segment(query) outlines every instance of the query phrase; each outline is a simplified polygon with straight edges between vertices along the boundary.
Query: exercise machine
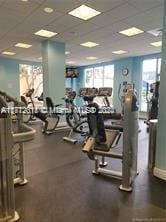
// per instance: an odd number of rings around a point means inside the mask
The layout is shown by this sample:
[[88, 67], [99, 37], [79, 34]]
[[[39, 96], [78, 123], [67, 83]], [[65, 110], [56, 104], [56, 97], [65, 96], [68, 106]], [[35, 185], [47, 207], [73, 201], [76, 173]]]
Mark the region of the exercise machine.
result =
[[70, 92], [69, 92], [67, 97], [62, 99], [66, 100], [65, 101], [67, 110], [66, 117], [66, 121], [70, 128], [71, 128], [68, 136], [63, 137], [63, 140], [66, 141], [70, 142], [75, 144], [77, 141], [78, 140], [73, 137], [74, 132], [75, 133], [82, 134], [80, 135], [85, 136], [88, 134], [89, 130], [88, 126], [87, 121], [84, 117], [81, 116], [80, 111], [74, 102], [74, 100], [76, 96], [76, 92], [74, 91]]
[[59, 125], [61, 115], [63, 115], [64, 114], [60, 112], [59, 113], [58, 108], [63, 105], [61, 104], [56, 104], [55, 106], [51, 98], [50, 97], [46, 97], [46, 107], [47, 107], [45, 111], [43, 110], [39, 110], [34, 114], [36, 118], [40, 119], [44, 124], [42, 132], [47, 135], [50, 135], [56, 132], [57, 132], [57, 130], [67, 129], [67, 127], [58, 127], [58, 123]]
[[[35, 105], [32, 97], [34, 93], [34, 88], [32, 88], [28, 90], [25, 94], [25, 96], [23, 95], [21, 96], [21, 100], [24, 104], [26, 108], [24, 112], [23, 113], [23, 121], [24, 123], [28, 123], [28, 122], [36, 120], [34, 117], [35, 107]], [[28, 99], [28, 100], [26, 99], [27, 97]]]
[[[137, 175], [137, 158], [138, 136], [138, 108], [136, 92], [131, 85], [128, 85], [125, 93], [123, 99], [123, 113], [124, 111], [123, 120], [123, 148], [122, 153], [116, 152], [116, 147], [117, 141], [119, 134], [119, 130], [105, 130], [104, 122], [98, 111], [98, 106], [91, 101], [88, 106], [96, 109], [96, 113], [88, 113], [88, 121], [90, 130], [90, 134], [89, 138], [85, 142], [83, 148], [83, 152], [87, 153], [88, 157], [95, 162], [95, 168], [93, 174], [97, 175], [101, 174], [116, 177], [121, 179], [121, 184], [119, 189], [125, 191], [132, 191], [132, 184], [134, 180]], [[118, 159], [122, 160], [122, 171], [116, 171], [108, 169], [103, 169], [108, 165], [105, 161], [106, 157]], [[101, 156], [101, 164], [98, 163]]]
[[[15, 210], [15, 201], [14, 184], [23, 185], [27, 183], [27, 181], [24, 176], [24, 169], [23, 146], [24, 142], [27, 142], [34, 139], [35, 130], [33, 128], [29, 127], [22, 122], [22, 115], [21, 110], [17, 115], [17, 122], [15, 123], [15, 127], [13, 127], [11, 115], [9, 111], [8, 102], [13, 102], [16, 108], [21, 108], [23, 104], [19, 101], [12, 97], [8, 95], [4, 92], [0, 91], [0, 139], [1, 137], [0, 144], [0, 221], [5, 222], [7, 221], [10, 222], [18, 221], [20, 217], [18, 213]], [[16, 162], [15, 148], [16, 144], [18, 146], [17, 151], [18, 156]], [[15, 175], [15, 170], [16, 164], [18, 168]]]
[[[147, 120], [145, 122], [149, 127], [149, 121], [153, 119], [157, 119], [158, 115], [159, 99], [159, 91], [160, 81], [156, 81], [155, 83], [149, 85], [149, 83], [147, 83], [146, 93], [147, 107], [147, 115], [148, 113]], [[151, 95], [151, 96], [149, 95], [150, 93]], [[147, 130], [148, 132], [148, 127]]]

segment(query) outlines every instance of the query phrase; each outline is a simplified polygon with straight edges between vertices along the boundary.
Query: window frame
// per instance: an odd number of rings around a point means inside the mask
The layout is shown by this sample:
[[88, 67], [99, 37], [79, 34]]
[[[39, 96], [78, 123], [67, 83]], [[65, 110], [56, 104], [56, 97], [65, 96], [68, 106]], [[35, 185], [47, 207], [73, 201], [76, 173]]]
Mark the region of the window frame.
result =
[[[114, 64], [110, 64], [112, 65], [98, 66], [86, 68], [84, 70], [84, 87], [91, 87], [91, 88], [95, 87], [94, 82], [95, 77], [94, 79], [95, 71], [94, 73], [95, 69], [100, 68], [102, 68], [102, 86], [100, 87], [106, 87], [104, 85], [105, 81], [103, 80], [105, 80], [104, 76], [105, 78], [105, 67], [110, 66], [114, 67], [113, 68], [113, 79], [112, 77], [113, 81], [113, 85], [109, 87], [112, 87], [113, 89], [114, 83], [114, 79], [115, 69]], [[87, 86], [86, 83], [86, 70], [92, 70], [93, 79], [92, 83], [93, 81], [93, 86]]]
[[[158, 81], [160, 78], [159, 68], [159, 64], [161, 65], [161, 62], [159, 62], [161, 59], [161, 57], [155, 57], [151, 58], [148, 58], [143, 60], [142, 63], [141, 79], [141, 84], [140, 99], [140, 110], [142, 113], [146, 113], [148, 111], [143, 110], [142, 105], [142, 87], [143, 75], [144, 71], [143, 73], [143, 67], [144, 61], [153, 60], [157, 60], [155, 61], [156, 65], [155, 76], [155, 81]], [[160, 68], [160, 73], [161, 71], [161, 67]]]

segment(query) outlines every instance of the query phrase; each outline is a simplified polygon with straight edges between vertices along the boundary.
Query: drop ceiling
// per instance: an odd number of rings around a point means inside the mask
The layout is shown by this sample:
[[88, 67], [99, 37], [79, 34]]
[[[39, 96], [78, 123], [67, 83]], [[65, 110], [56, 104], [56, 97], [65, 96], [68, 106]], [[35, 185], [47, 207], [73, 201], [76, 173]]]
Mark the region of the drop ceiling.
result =
[[[147, 32], [162, 27], [163, 15], [163, 0], [30, 0], [27, 2], [23, 2], [20, 0], [0, 0], [0, 56], [17, 59], [35, 61], [39, 61], [39, 57], [41, 57], [41, 42], [47, 39], [33, 34], [41, 29], [46, 29], [57, 33], [59, 34], [51, 38], [52, 41], [63, 42], [66, 44], [66, 51], [70, 51], [70, 54], [66, 55], [66, 62], [75, 61], [75, 65], [78, 66], [114, 60], [119, 58], [143, 55], [160, 52], [162, 47], [155, 47], [149, 44], [152, 42], [161, 41], [161, 36], [157, 37]], [[101, 14], [87, 21], [69, 15], [68, 12], [80, 6], [82, 3], [96, 10], [101, 12]], [[145, 31], [144, 33], [131, 37], [127, 37], [119, 34], [120, 31], [131, 27], [136, 27]], [[87, 48], [79, 45], [83, 43], [89, 41], [98, 43], [100, 45], [93, 48]], [[16, 48], [14, 45], [19, 42], [24, 42], [33, 46], [28, 49]], [[16, 54], [12, 56], [2, 55], [2, 51], [14, 51]], [[119, 50], [123, 50], [128, 52], [122, 55], [116, 55], [111, 52]], [[43, 10], [46, 6], [54, 9], [54, 13], [47, 13]], [[96, 57], [99, 59], [93, 60], [87, 60], [86, 57]]]

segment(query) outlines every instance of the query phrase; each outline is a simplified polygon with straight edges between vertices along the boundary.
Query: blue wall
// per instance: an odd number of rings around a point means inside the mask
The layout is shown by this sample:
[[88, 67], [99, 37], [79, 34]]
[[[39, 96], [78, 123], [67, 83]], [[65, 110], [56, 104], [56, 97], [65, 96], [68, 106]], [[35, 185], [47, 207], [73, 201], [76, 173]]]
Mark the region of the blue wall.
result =
[[[96, 67], [102, 65], [108, 65], [113, 64], [115, 65], [114, 84], [114, 97], [113, 104], [117, 111], [121, 111], [120, 103], [117, 96], [118, 92], [119, 84], [123, 82], [123, 81], [127, 81], [135, 84], [135, 86], [140, 96], [141, 83], [142, 63], [142, 61], [146, 59], [150, 59], [158, 57], [160, 57], [160, 54], [152, 54], [154, 55], [149, 55], [137, 57], [126, 58], [109, 62], [102, 63], [100, 64], [96, 64], [89, 66], [79, 67], [78, 69], [79, 73], [79, 77], [74, 79], [71, 79], [71, 82], [73, 90], [78, 91], [80, 87], [84, 87], [84, 70], [85, 68]], [[41, 63], [37, 63], [33, 62], [17, 60], [13, 59], [0, 58], [0, 90], [3, 90], [14, 96], [19, 97], [19, 64], [39, 65], [43, 65]], [[127, 67], [130, 71], [128, 77], [122, 76], [122, 69], [123, 67]], [[81, 99], [78, 99], [76, 103], [80, 104]]]
[[0, 58], [0, 90], [5, 91], [10, 95], [14, 96], [18, 98], [19, 96], [20, 90], [19, 69], [19, 64], [39, 65], [41, 65], [41, 63], [37, 63], [28, 61], [17, 60], [13, 59]]
[[[84, 87], [84, 70], [87, 68], [109, 65], [114, 64], [114, 84], [113, 95], [114, 93], [113, 104], [114, 108], [119, 112], [121, 111], [121, 107], [120, 102], [118, 98], [118, 92], [120, 82], [122, 84], [125, 80], [126, 82], [135, 84], [135, 87], [139, 95], [139, 101], [140, 99], [141, 81], [142, 65], [142, 61], [146, 59], [150, 59], [160, 57], [160, 53], [156, 54], [155, 54], [137, 57], [126, 58], [108, 62], [86, 66], [79, 67], [79, 76], [76, 81], [75, 85], [75, 89], [78, 93], [79, 88]], [[122, 74], [122, 70], [124, 67], [129, 69], [129, 73], [127, 76], [123, 76]], [[81, 100], [79, 99], [77, 99], [77, 104], [81, 105]]]

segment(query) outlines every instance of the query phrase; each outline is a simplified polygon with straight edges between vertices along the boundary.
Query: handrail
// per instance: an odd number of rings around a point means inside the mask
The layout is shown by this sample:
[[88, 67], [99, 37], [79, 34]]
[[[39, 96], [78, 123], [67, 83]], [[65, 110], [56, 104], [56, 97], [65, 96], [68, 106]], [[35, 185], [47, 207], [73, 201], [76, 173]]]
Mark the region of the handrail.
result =
[[21, 132], [15, 133], [13, 133], [13, 137], [14, 143], [28, 142], [29, 141], [34, 139], [34, 135], [36, 132], [36, 130], [34, 128], [30, 127], [25, 124], [21, 123], [20, 125], [21, 129]]
[[8, 99], [7, 100], [7, 101], [12, 102], [13, 102], [18, 105], [23, 106], [23, 103], [15, 98], [10, 96], [5, 92], [0, 90], [0, 95]]

